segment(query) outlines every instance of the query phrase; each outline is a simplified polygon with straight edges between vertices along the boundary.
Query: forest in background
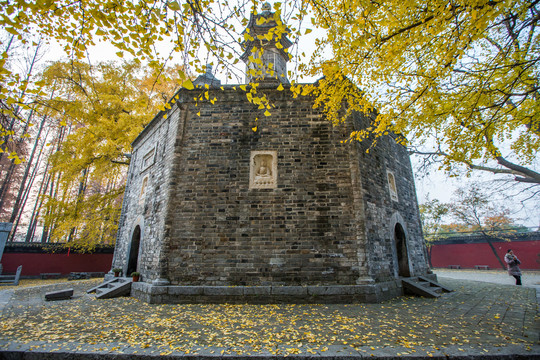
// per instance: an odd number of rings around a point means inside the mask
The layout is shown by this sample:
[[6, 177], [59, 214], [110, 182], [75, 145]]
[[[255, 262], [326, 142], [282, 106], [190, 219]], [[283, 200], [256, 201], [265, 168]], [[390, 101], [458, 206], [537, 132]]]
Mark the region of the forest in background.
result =
[[[113, 241], [130, 149], [128, 144], [179, 87], [193, 88], [190, 79], [210, 63], [229, 79], [240, 77], [244, 69], [238, 65], [243, 42], [256, 40], [244, 28], [261, 7], [261, 2], [180, 1], [168, 0], [120, 2], [113, 0], [77, 2], [59, 0], [54, 2], [1, 2], [0, 15], [0, 215], [17, 228], [29, 224], [23, 240], [35, 239], [38, 224], [44, 228], [40, 241], [68, 241], [91, 247], [93, 243]], [[266, 43], [282, 44], [283, 35], [291, 38], [294, 46], [285, 51], [293, 61], [289, 71], [294, 96], [311, 95], [332, 123], [339, 124], [351, 111], [378, 112], [370, 127], [350, 134], [350, 141], [368, 141], [375, 147], [378, 138], [392, 132], [402, 135], [396, 138], [413, 153], [422, 157], [426, 173], [437, 167], [451, 176], [464, 178], [473, 173], [487, 173], [512, 187], [511, 202], [538, 202], [540, 177], [537, 153], [540, 146], [540, 30], [540, 5], [535, 1], [433, 1], [423, 4], [410, 0], [375, 2], [369, 0], [274, 2], [267, 17], [256, 20], [273, 25], [267, 34], [256, 35], [261, 45], [252, 48], [253, 76], [270, 75], [274, 69], [261, 67]], [[271, 116], [272, 106], [256, 83], [243, 87], [247, 100], [261, 107], [259, 126], [264, 126], [264, 116]], [[104, 43], [114, 47], [119, 63], [92, 62], [90, 53]], [[47, 55], [66, 60], [44, 63], [43, 57], [52, 42], [60, 44], [61, 52]], [[313, 50], [306, 55], [298, 40], [316, 33]], [[302, 76], [322, 79], [315, 84], [301, 85]], [[206, 101], [202, 90], [200, 100]]]
[[[179, 88], [178, 67], [165, 67], [160, 74], [133, 62], [104, 62], [93, 65], [75, 61], [39, 63], [41, 47], [37, 47], [34, 54], [26, 52], [23, 44], [19, 44], [21, 53], [19, 66], [26, 69], [28, 78], [37, 79], [41, 87], [40, 93], [32, 94], [34, 103], [31, 110], [19, 108], [17, 115], [25, 120], [23, 122], [3, 117], [2, 121], [10, 131], [10, 137], [2, 140], [9, 148], [0, 154], [0, 221], [14, 223], [9, 241], [42, 242], [67, 242], [72, 247], [90, 250], [98, 244], [114, 244], [131, 151], [131, 143], [144, 127]], [[19, 156], [12, 156], [15, 151]]]

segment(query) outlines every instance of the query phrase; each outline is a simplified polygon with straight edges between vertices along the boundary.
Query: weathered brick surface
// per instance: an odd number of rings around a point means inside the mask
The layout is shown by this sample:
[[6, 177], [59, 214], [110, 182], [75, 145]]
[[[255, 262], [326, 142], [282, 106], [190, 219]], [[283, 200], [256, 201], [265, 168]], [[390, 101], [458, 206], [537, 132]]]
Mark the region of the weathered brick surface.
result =
[[[342, 127], [333, 127], [307, 97], [294, 99], [289, 91], [263, 90], [275, 106], [268, 117], [245, 99], [245, 92], [228, 87], [224, 90], [209, 90], [210, 99], [216, 98], [215, 104], [193, 100], [202, 90], [181, 91], [179, 100], [165, 119], [160, 114], [135, 141], [113, 267], [126, 267], [131, 239], [136, 225], [143, 231], [137, 266], [146, 283], [164, 277], [173, 285], [218, 286], [345, 285], [368, 284], [393, 281], [398, 277], [397, 256], [394, 235], [396, 220], [405, 230], [411, 275], [424, 275], [427, 270], [412, 171], [407, 152], [389, 137], [380, 140], [377, 146], [366, 153], [369, 142], [343, 144], [351, 130], [366, 126], [367, 120], [360, 114]], [[273, 189], [249, 189], [250, 157], [251, 151], [277, 151], [277, 187]], [[386, 171], [394, 172], [399, 201], [391, 200]], [[142, 158], [155, 146], [156, 162], [145, 171], [142, 167]], [[139, 198], [142, 181], [148, 173], [150, 186], [143, 203]]]
[[[174, 147], [177, 135], [179, 109], [175, 107], [171, 112], [168, 119], [163, 119], [163, 115], [158, 115], [151, 124], [147, 126], [133, 144], [133, 150], [124, 197], [113, 263], [113, 267], [123, 268], [123, 273], [127, 275], [127, 260], [134, 231], [138, 225], [141, 230], [141, 240], [139, 252], [138, 269], [147, 278], [158, 278], [160, 274], [161, 243], [165, 235], [165, 219], [168, 207], [170, 187], [171, 166], [175, 156]], [[143, 156], [153, 149], [155, 153], [154, 164], [143, 169]], [[148, 175], [147, 191], [145, 196], [141, 198], [141, 188], [143, 180]]]
[[[367, 258], [370, 276], [377, 281], [389, 280], [397, 277], [397, 255], [395, 246], [394, 231], [397, 216], [406, 233], [411, 275], [418, 275], [426, 273], [428, 269], [424, 249], [420, 218], [413, 175], [409, 157], [405, 149], [389, 136], [378, 140], [376, 147], [366, 152], [371, 143], [367, 141], [355, 144], [359, 161], [359, 170], [361, 174], [361, 184], [362, 192], [364, 229], [367, 245]], [[386, 170], [394, 172], [398, 194], [398, 202], [390, 199]], [[354, 121], [355, 129], [366, 127], [367, 123], [359, 115]]]

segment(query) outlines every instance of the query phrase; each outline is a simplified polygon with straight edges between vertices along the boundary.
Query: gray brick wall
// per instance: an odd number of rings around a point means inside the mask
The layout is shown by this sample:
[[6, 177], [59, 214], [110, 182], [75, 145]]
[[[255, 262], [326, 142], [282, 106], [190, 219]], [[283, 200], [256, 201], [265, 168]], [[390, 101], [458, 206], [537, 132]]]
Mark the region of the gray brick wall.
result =
[[[247, 102], [244, 92], [228, 87], [224, 90], [210, 90], [210, 99], [217, 98], [215, 104], [204, 102], [195, 103], [193, 99], [201, 90], [181, 91], [179, 100], [164, 120], [160, 113], [135, 141], [113, 265], [125, 268], [133, 229], [139, 224], [143, 229], [138, 265], [145, 283], [164, 277], [174, 285], [203, 285], [212, 286], [235, 285], [353, 285], [394, 280], [398, 274], [394, 235], [396, 218], [406, 231], [409, 262], [414, 275], [424, 274], [427, 270], [412, 171], [406, 150], [387, 137], [368, 153], [364, 152], [369, 143], [341, 143], [353, 129], [365, 126], [367, 120], [360, 114], [342, 127], [333, 127], [320, 112], [314, 109], [310, 98], [293, 98], [289, 91], [263, 90], [275, 106], [268, 118], [254, 105]], [[277, 151], [277, 187], [273, 189], [249, 189], [250, 157], [251, 151]], [[392, 200], [388, 188], [387, 169], [395, 174], [399, 202]], [[146, 170], [141, 169], [143, 157], [155, 146], [156, 162]], [[139, 199], [141, 184], [145, 175], [149, 176], [149, 190], [143, 203]]]
[[[154, 121], [146, 127], [133, 144], [133, 150], [123, 202], [122, 210], [117, 238], [113, 267], [123, 268], [125, 274], [127, 269], [127, 260], [135, 227], [139, 226], [141, 230], [141, 239], [138, 258], [138, 265], [137, 270], [147, 278], [159, 278], [162, 243], [166, 233], [165, 220], [169, 205], [170, 181], [173, 160], [175, 155], [174, 146], [176, 141], [179, 118], [181, 111], [176, 107], [171, 110], [167, 119], [163, 119], [163, 114], [158, 115]], [[154, 157], [152, 164], [143, 167], [143, 160], [145, 155], [153, 149]], [[142, 181], [147, 176], [148, 180], [145, 197], [141, 198]]]

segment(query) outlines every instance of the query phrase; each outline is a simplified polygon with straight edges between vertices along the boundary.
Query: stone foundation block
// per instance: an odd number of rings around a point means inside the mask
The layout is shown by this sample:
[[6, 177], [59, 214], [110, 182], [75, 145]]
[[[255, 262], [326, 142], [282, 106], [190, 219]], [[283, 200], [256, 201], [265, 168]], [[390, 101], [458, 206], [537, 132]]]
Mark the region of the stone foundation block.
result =
[[286, 296], [301, 296], [305, 297], [308, 295], [307, 288], [308, 287], [298, 286], [279, 286], [275, 287], [272, 287], [272, 295], [281, 296], [285, 295]]
[[203, 295], [204, 291], [203, 292], [203, 287], [197, 286], [169, 286], [168, 289], [168, 294], [172, 296], [177, 296], [181, 295], [188, 296]]

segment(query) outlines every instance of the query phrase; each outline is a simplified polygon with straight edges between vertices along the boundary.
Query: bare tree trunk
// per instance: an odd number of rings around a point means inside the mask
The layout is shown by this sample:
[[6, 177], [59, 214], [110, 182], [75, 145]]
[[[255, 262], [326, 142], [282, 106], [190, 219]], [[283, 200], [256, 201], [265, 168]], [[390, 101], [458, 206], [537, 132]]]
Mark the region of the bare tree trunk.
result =
[[[44, 226], [44, 230], [42, 234], [42, 237], [41, 242], [44, 243], [49, 242], [52, 232], [53, 234], [54, 228], [54, 223], [50, 223], [48, 226]], [[55, 187], [55, 182], [53, 176], [49, 197], [54, 198], [58, 197], [57, 196], [58, 190], [58, 186]], [[49, 215], [52, 209], [48, 208], [47, 211], [47, 215]], [[61, 174], [57, 174], [57, 182], [59, 181]]]
[[33, 211], [32, 210], [31, 218], [29, 223], [29, 227], [26, 238], [25, 237], [25, 242], [31, 242], [35, 234], [36, 229], [39, 219], [39, 215], [44, 202], [44, 196], [47, 191], [52, 175], [48, 173], [48, 171], [50, 164], [49, 158], [53, 152], [52, 146], [47, 156], [47, 160], [45, 168], [43, 172], [43, 176], [37, 196]]
[[15, 202], [10, 220], [13, 223], [17, 217], [19, 212], [19, 208], [21, 204], [21, 199], [23, 194], [25, 190], [26, 183], [31, 166], [38, 146], [42, 130], [47, 119], [47, 116], [44, 116], [41, 122], [40, 127], [38, 131], [30, 157], [22, 179], [17, 198]]
[[495, 256], [497, 259], [503, 270], [505, 270], [507, 269], [505, 265], [499, 256], [489, 237], [486, 236], [486, 240]]
[[[8, 53], [15, 37], [16, 36], [12, 35], [5, 50], [3, 51], [6, 53]], [[9, 131], [13, 129], [15, 121], [15, 118], [13, 117], [12, 116], [10, 124], [7, 130]], [[4, 144], [8, 145], [7, 144], [9, 140], [9, 136], [5, 135], [7, 136], [4, 136]], [[3, 157], [5, 152], [1, 152], [0, 155], [0, 161], [1, 161]]]
[[[82, 178], [79, 184], [79, 187], [77, 197], [77, 202], [75, 208], [75, 218], [78, 214], [78, 208], [81, 201], [85, 194], [86, 189], [86, 185], [88, 174], [88, 167], [83, 170]], [[73, 237], [74, 236], [76, 231], [76, 227], [73, 227], [70, 232], [67, 242], [71, 242]]]
[[[14, 221], [13, 232], [12, 230], [13, 237], [16, 232], [18, 226], [22, 217], [26, 204], [33, 186], [34, 181], [37, 175], [39, 169], [39, 165], [41, 157], [45, 143], [43, 140], [41, 147], [39, 151], [38, 156], [31, 174], [29, 183], [24, 192], [21, 203], [20, 207], [16, 216], [16, 220]], [[35, 139], [39, 141], [39, 137]], [[30, 163], [28, 167], [30, 167]]]
[[12, 160], [9, 165], [7, 172], [1, 187], [0, 188], [0, 209], [3, 209], [4, 207], [5, 202], [9, 193], [12, 183], [11, 179], [13, 175], [15, 168], [14, 160]]
[[[41, 242], [44, 243], [49, 242], [52, 226], [54, 224], [44, 224], [44, 228], [42, 233]], [[66, 132], [64, 127], [60, 128], [60, 133], [57, 139], [57, 143], [55, 148], [55, 152], [60, 151]], [[55, 189], [55, 183], [54, 174], [51, 174], [50, 179], [51, 179], [51, 183], [49, 197], [56, 197], [57, 187]], [[45, 216], [49, 215], [51, 210], [48, 206], [47, 211]], [[58, 179], [60, 179], [60, 174], [58, 174]]]
[[502, 260], [498, 254], [492, 242], [491, 241], [491, 236], [487, 233], [485, 231], [481, 231], [481, 232], [486, 240], [492, 251], [498, 261], [500, 265], [503, 270], [507, 270], [507, 268]]
[[427, 248], [428, 262], [429, 266], [432, 270], [433, 267], [432, 260], [432, 250], [433, 246], [430, 246], [428, 247]]
[[47, 172], [49, 164], [47, 164], [44, 173], [38, 193], [38, 194], [31, 217], [27, 234], [24, 242], [31, 242], [35, 234], [37, 223], [39, 218], [39, 214], [44, 201], [42, 194], [44, 194], [48, 187], [51, 177]]
[[[27, 84], [29, 81], [38, 56], [41, 45], [41, 39], [39, 39], [37, 46], [30, 64], [30, 68], [28, 70], [26, 77]], [[14, 112], [17, 115], [11, 119], [11, 122], [8, 130], [10, 131], [13, 130], [16, 118], [18, 115], [20, 108], [18, 105]], [[14, 37], [13, 35], [10, 39], [7, 49], [4, 51], [7, 52], [12, 44]], [[22, 99], [27, 91], [25, 89], [21, 91], [20, 98]], [[25, 134], [28, 127], [29, 119], [25, 126], [25, 130], [23, 131], [23, 135]], [[5, 144], [7, 144], [9, 140], [9, 135], [4, 137]], [[0, 161], [4, 154], [5, 153], [0, 153]], [[21, 138], [22, 140], [22, 135]]]

